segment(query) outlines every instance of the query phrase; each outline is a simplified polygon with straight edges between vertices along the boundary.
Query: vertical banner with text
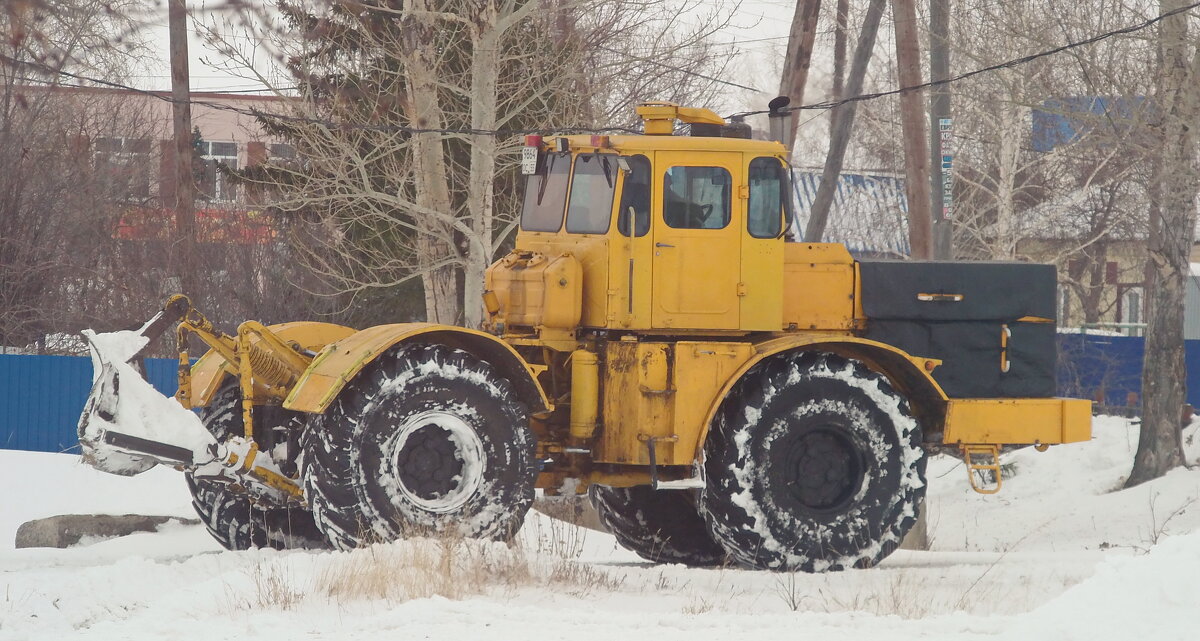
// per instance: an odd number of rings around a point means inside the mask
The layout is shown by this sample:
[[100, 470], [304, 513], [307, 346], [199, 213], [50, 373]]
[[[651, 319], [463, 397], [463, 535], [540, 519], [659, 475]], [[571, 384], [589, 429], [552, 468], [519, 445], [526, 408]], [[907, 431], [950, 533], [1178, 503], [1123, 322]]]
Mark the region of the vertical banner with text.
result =
[[953, 181], [952, 169], [953, 161], [953, 126], [951, 118], [940, 118], [938, 121], [941, 162], [942, 206], [942, 220], [951, 220], [953, 216], [953, 197], [952, 193]]

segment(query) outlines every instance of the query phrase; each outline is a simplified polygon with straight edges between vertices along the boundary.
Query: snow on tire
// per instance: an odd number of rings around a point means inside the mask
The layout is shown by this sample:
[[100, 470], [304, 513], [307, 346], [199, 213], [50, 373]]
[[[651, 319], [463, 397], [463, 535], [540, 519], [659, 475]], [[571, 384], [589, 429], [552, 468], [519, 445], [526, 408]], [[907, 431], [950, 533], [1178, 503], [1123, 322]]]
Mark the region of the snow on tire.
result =
[[330, 408], [312, 422], [303, 439], [302, 473], [306, 495], [319, 527], [329, 541], [342, 550], [413, 535], [450, 533], [470, 538], [506, 538], [517, 532], [532, 501], [537, 470], [534, 454], [535, 439], [528, 425], [527, 411], [508, 381], [498, 375], [489, 365], [464, 352], [440, 345], [414, 344], [393, 349], [368, 365], [344, 388]]
[[815, 572], [871, 567], [896, 549], [915, 520], [925, 492], [925, 453], [921, 446], [921, 428], [909, 413], [907, 405], [884, 378], [861, 363], [826, 353], [799, 353], [771, 359], [748, 372], [723, 403], [705, 447], [707, 486], [702, 498], [703, 511], [714, 536], [736, 560], [750, 567]]
[[[241, 550], [256, 548], [295, 549], [299, 548], [312, 549], [329, 547], [314, 523], [312, 513], [300, 506], [286, 507], [267, 507], [254, 502], [247, 493], [238, 491], [226, 482], [194, 477], [191, 473], [186, 473], [185, 479], [192, 496], [193, 507], [211, 535], [226, 549]], [[243, 433], [242, 397], [237, 380], [232, 378], [220, 388], [207, 406], [201, 409], [200, 418], [212, 434], [219, 440]]]
[[655, 490], [648, 486], [621, 488], [593, 485], [589, 488], [589, 495], [602, 523], [623, 547], [654, 563], [677, 563], [692, 566], [714, 566], [724, 563], [727, 556], [723, 547], [713, 540], [698, 510], [695, 492], [688, 490]]

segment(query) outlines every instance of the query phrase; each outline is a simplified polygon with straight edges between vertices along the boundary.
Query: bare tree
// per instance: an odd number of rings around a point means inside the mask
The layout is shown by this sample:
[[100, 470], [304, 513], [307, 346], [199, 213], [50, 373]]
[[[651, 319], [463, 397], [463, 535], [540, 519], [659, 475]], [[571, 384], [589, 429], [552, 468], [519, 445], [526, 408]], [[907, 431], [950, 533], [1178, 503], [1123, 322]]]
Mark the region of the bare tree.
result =
[[[1155, 159], [1155, 173], [1150, 206], [1153, 217], [1148, 244], [1149, 258], [1147, 269], [1149, 302], [1142, 384], [1142, 427], [1137, 451], [1127, 487], [1154, 479], [1183, 464], [1180, 416], [1186, 398], [1183, 329], [1184, 282], [1189, 270], [1189, 255], [1195, 239], [1197, 197], [1200, 181], [1197, 165], [1197, 142], [1193, 129], [1200, 115], [1200, 52], [1189, 40], [1189, 15], [1185, 12], [1161, 20], [1158, 36], [1158, 79], [1155, 96], [1161, 126], [1161, 146]], [[1187, 3], [1182, 0], [1162, 0], [1159, 4], [1160, 15], [1183, 10]]]
[[146, 121], [134, 110], [115, 108], [96, 92], [60, 90], [64, 71], [116, 78], [136, 65], [137, 41], [130, 36], [131, 24], [119, 12], [132, 3], [101, 2], [96, 0], [63, 1], [10, 5], [0, 15], [0, 31], [8, 36], [0, 44], [0, 148], [7, 150], [0, 158], [0, 344], [21, 346], [40, 340], [45, 334], [73, 330], [87, 314], [87, 297], [96, 291], [98, 281], [112, 278], [100, 269], [119, 217], [118, 203], [148, 197], [149, 184], [136, 180], [149, 156], [138, 150], [113, 149], [123, 140], [145, 140]]
[[[707, 41], [720, 24], [715, 17], [688, 28], [665, 3], [651, 0], [584, 2], [414, 0], [402, 2], [301, 6], [281, 2], [282, 12], [304, 37], [290, 33], [273, 41], [302, 94], [278, 117], [263, 116], [268, 128], [295, 141], [303, 162], [242, 176], [276, 194], [272, 205], [304, 222], [301, 248], [311, 266], [334, 290], [359, 295], [392, 288], [419, 276], [423, 284], [427, 320], [479, 325], [484, 272], [512, 231], [517, 215], [513, 170], [523, 130], [551, 131], [629, 123], [634, 100], [706, 98], [715, 92], [708, 74], [720, 72], [720, 57]], [[219, 46], [228, 40], [212, 28], [211, 39]]]

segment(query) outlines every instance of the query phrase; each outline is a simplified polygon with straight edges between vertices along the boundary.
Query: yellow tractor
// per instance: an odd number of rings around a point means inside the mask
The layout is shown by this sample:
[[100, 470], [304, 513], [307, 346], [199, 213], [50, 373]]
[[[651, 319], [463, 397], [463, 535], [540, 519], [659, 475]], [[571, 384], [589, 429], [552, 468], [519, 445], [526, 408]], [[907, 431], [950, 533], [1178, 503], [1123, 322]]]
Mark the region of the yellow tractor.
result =
[[[360, 330], [324, 323], [242, 324], [234, 337], [220, 333], [181, 296], [138, 331], [90, 334], [97, 379], [79, 425], [86, 459], [103, 470], [130, 475], [161, 463], [185, 470], [196, 508], [216, 538], [228, 548], [326, 546], [343, 549], [410, 536], [451, 532], [456, 536], [505, 538], [519, 529], [536, 492], [589, 494], [604, 523], [622, 544], [650, 561], [814, 571], [873, 566], [896, 548], [922, 509], [927, 454], [945, 451], [964, 456], [972, 485], [985, 493], [1000, 489], [999, 447], [1016, 444], [1046, 446], [1090, 439], [1090, 402], [1055, 397], [1055, 274], [1052, 265], [857, 260], [840, 244], [789, 242], [794, 187], [782, 144], [748, 139], [745, 127], [703, 109], [651, 102], [638, 107], [645, 135], [528, 137], [523, 151], [524, 201], [515, 248], [486, 272], [487, 331], [423, 323], [383, 325]], [[176, 400], [154, 395], [135, 368], [147, 341], [177, 321], [181, 382]], [[192, 366], [185, 346], [194, 334], [211, 348]], [[675, 135], [679, 121], [690, 124], [690, 135]]]

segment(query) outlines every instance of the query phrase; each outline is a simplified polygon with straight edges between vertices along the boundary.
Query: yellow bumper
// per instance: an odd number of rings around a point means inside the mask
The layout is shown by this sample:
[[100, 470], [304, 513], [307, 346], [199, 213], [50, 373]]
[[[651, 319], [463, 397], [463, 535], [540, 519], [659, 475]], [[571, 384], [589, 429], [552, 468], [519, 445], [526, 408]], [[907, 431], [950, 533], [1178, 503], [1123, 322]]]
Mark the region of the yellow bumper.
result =
[[1091, 401], [1079, 399], [1057, 398], [1036, 398], [1028, 399], [948, 399], [943, 442], [950, 445], [970, 444], [1056, 444], [1091, 440]]

